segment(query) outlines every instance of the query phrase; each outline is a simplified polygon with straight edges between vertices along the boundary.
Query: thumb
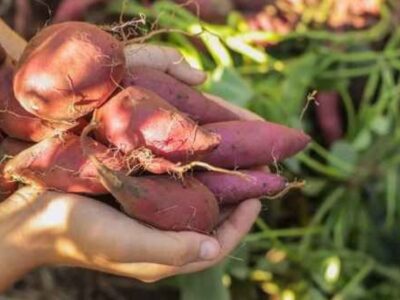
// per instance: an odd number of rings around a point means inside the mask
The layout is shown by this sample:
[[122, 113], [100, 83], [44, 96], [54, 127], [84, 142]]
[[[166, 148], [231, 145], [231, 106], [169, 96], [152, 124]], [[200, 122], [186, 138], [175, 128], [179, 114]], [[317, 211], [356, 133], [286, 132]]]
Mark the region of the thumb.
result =
[[146, 227], [139, 240], [137, 235], [132, 237], [128, 244], [134, 243], [134, 245], [125, 245], [125, 249], [130, 251], [122, 251], [118, 258], [120, 261], [133, 262], [131, 261], [163, 264], [173, 266], [181, 266], [192, 262], [212, 260], [216, 258], [220, 253], [221, 249], [217, 240], [208, 236], [193, 232], [178, 232], [162, 231]]
[[164, 232], [153, 229], [149, 229], [149, 233], [145, 235], [145, 240], [140, 241], [141, 245], [144, 249], [140, 253], [140, 257], [135, 258], [140, 261], [156, 263], [177, 266], [181, 266], [192, 262], [214, 260], [220, 253], [221, 249], [217, 240], [208, 236], [192, 232]]

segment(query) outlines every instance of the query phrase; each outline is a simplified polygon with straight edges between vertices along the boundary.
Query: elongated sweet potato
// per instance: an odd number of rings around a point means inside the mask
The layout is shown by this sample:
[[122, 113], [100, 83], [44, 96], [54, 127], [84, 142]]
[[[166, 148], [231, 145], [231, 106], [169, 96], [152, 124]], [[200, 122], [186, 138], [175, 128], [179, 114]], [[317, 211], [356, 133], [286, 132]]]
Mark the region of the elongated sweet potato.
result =
[[8, 159], [31, 146], [31, 144], [25, 142], [10, 138], [6, 138], [1, 141], [0, 147], [0, 201], [4, 200], [13, 193], [13, 192], [17, 190], [18, 186], [17, 182], [5, 176], [4, 172], [4, 168], [6, 163]]
[[218, 219], [219, 210], [217, 202], [214, 196], [205, 186], [195, 179], [190, 177], [185, 178], [183, 183], [168, 176], [156, 176], [128, 177], [120, 172], [113, 172], [105, 166], [89, 155], [97, 167], [100, 180], [103, 184], [121, 205], [123, 209], [128, 215], [160, 229], [178, 231], [184, 231], [188, 230], [204, 233], [208, 233], [212, 231], [216, 224]]
[[227, 109], [209, 100], [198, 91], [169, 75], [163, 72], [154, 69], [143, 67], [130, 68], [126, 73], [122, 82], [122, 86], [138, 86], [152, 91], [168, 102], [179, 110], [189, 115], [194, 120], [201, 124], [220, 122], [224, 121], [239, 120], [239, 116]]
[[319, 127], [321, 131], [321, 134], [326, 143], [329, 145], [339, 139], [343, 136], [343, 122], [341, 114], [340, 101], [340, 97], [337, 92], [329, 91], [325, 91], [317, 94], [316, 99], [318, 104], [316, 107], [316, 120]]
[[212, 172], [199, 172], [194, 175], [196, 179], [203, 183], [216, 197], [218, 201], [221, 205], [230, 204], [236, 204], [242, 201], [252, 198], [259, 198], [265, 196], [270, 196], [280, 192], [286, 187], [286, 179], [283, 177], [276, 174], [268, 173], [264, 171], [250, 170], [243, 170], [242, 173], [248, 177], [246, 178], [234, 175]]
[[189, 118], [177, 110], [153, 92], [137, 87], [129, 87], [115, 96], [99, 109], [96, 114], [96, 118], [99, 125], [97, 131], [102, 139], [106, 139], [124, 153], [129, 153], [139, 148], [145, 148], [151, 150], [154, 155], [162, 157], [174, 162], [183, 162], [210, 151], [216, 148], [219, 143], [219, 136], [199, 126]]
[[210, 22], [217, 23], [223, 22], [228, 14], [233, 8], [233, 4], [232, 4], [231, 0], [194, 0], [190, 1], [184, 0], [174, 0], [176, 3], [186, 5], [184, 6], [194, 14], [199, 16], [202, 19]]
[[23, 109], [19, 102], [15, 99], [12, 87], [12, 80], [14, 72], [14, 66], [8, 58], [0, 68], [0, 128], [9, 136], [27, 141], [39, 141], [70, 129], [76, 126], [77, 122], [52, 122], [41, 119], [35, 116]]
[[14, 82], [14, 92], [17, 99], [25, 110], [43, 119], [54, 121], [72, 121], [89, 113], [106, 101], [115, 89], [122, 78], [124, 72], [125, 60], [122, 44], [111, 36], [94, 25], [81, 22], [66, 22], [49, 26], [41, 31], [30, 41], [19, 62]]
[[[63, 136], [49, 138], [38, 143], [17, 155], [6, 164], [5, 172], [7, 176], [21, 181], [28, 184], [39, 184], [47, 188], [61, 191], [70, 192], [92, 194], [94, 195], [107, 193], [107, 191], [98, 180], [96, 169], [93, 165], [83, 154], [81, 149], [79, 137], [72, 134], [64, 134]], [[119, 170], [124, 170], [125, 163], [122, 158], [109, 150], [103, 145], [89, 138], [88, 146], [100, 161], [112, 169]]]
[[301, 131], [281, 125], [264, 121], [231, 121], [229, 122], [223, 122], [204, 125], [203, 127], [220, 135], [221, 139], [220, 145], [212, 152], [204, 155], [201, 160], [212, 165], [224, 168], [232, 169], [237, 168], [246, 168], [274, 163], [291, 156], [304, 149], [311, 138]]
[[94, 5], [102, 2], [106, 2], [106, 0], [64, 0], [60, 2], [53, 20], [54, 23], [76, 20], [81, 20], [84, 15], [89, 8]]

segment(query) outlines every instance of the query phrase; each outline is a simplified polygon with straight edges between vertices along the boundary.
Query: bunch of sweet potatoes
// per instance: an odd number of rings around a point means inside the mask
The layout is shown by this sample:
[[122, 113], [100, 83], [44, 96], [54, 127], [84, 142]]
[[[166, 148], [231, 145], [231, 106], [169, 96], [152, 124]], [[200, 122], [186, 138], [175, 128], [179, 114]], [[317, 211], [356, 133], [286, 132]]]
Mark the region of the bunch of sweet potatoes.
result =
[[127, 66], [122, 42], [93, 25], [80, 22], [66, 22], [46, 27], [31, 40], [19, 61], [15, 63], [3, 55], [0, 71], [0, 129], [8, 136], [0, 145], [2, 151], [0, 187], [3, 196], [7, 196], [21, 184], [28, 184], [48, 189], [92, 195], [112, 194], [128, 215], [155, 227], [168, 230], [191, 230], [208, 233], [215, 228], [219, 215], [219, 207], [234, 204], [249, 198], [277, 195], [288, 187], [285, 178], [260, 168], [280, 161], [301, 151], [309, 141], [309, 137], [301, 131], [262, 120], [245, 120], [222, 104], [212, 101], [196, 90], [171, 76], [151, 68], [134, 68]]

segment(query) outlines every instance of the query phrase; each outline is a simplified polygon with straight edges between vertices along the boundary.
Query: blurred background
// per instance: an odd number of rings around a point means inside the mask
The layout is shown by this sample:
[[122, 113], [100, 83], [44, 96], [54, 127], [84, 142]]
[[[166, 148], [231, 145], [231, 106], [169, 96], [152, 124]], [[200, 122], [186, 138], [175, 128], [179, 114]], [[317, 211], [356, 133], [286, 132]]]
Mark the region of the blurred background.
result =
[[47, 24], [69, 20], [84, 20], [100, 25], [125, 41], [164, 44], [178, 48], [192, 65], [208, 72], [208, 80], [200, 89], [220, 96], [238, 105], [249, 108], [266, 119], [303, 129], [313, 137], [313, 142], [306, 151], [275, 168], [293, 180], [306, 180], [306, 187], [300, 191], [292, 191], [282, 199], [262, 202], [264, 209], [253, 229], [237, 250], [218, 267], [196, 274], [173, 278], [154, 284], [143, 284], [134, 280], [83, 270], [58, 267], [37, 270], [16, 284], [2, 299], [117, 299], [247, 300], [270, 299], [276, 300], [317, 299], [400, 299], [400, 150], [400, 2], [396, 0], [181, 0], [174, 1], [127, 0], [0, 0], [0, 16], [27, 40]]

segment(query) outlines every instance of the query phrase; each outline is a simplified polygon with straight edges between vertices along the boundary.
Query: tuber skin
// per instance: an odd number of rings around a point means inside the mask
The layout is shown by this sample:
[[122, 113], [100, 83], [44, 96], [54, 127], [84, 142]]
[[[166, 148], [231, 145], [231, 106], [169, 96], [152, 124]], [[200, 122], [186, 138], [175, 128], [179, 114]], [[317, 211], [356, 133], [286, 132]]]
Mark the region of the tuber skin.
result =
[[[36, 142], [68, 130], [77, 126], [77, 122], [52, 122], [40, 119], [25, 110], [15, 98], [12, 87], [12, 80], [15, 68], [10, 59], [6, 59], [2, 66], [0, 68], [0, 127], [8, 136], [20, 139], [26, 141], [34, 141]], [[83, 118], [78, 121], [83, 123]]]
[[325, 142], [329, 145], [340, 139], [343, 135], [343, 122], [341, 114], [341, 107], [340, 98], [337, 92], [333, 91], [323, 91], [325, 92], [318, 93], [316, 97], [317, 104], [316, 107], [316, 120], [319, 127], [321, 131], [321, 134]]
[[291, 156], [304, 149], [310, 141], [310, 137], [301, 131], [278, 124], [265, 121], [229, 121], [204, 125], [203, 127], [221, 136], [221, 141], [219, 146], [212, 152], [204, 155], [201, 160], [211, 165], [227, 169], [248, 168], [275, 163]]
[[18, 65], [13, 85], [15, 96], [25, 110], [43, 119], [53, 121], [73, 121], [91, 112], [105, 102], [117, 87], [124, 74], [125, 60], [122, 44], [111, 36], [94, 25], [81, 22], [67, 22], [46, 27], [38, 33], [29, 43], [25, 49]]
[[[99, 195], [107, 193], [107, 191], [98, 180], [96, 169], [93, 165], [83, 154], [80, 143], [79, 137], [71, 133], [67, 133], [60, 136], [49, 138], [38, 143], [15, 156], [15, 157], [6, 163], [5, 172], [7, 176], [27, 184], [35, 185], [49, 189], [77, 193], [81, 193], [95, 195]], [[119, 156], [111, 152], [108, 148], [92, 139], [89, 138], [88, 146], [98, 159], [111, 168], [117, 170], [125, 170], [124, 160]]]
[[222, 106], [208, 99], [198, 91], [182, 82], [176, 79], [170, 75], [155, 69], [144, 67], [135, 67], [128, 70], [125, 75], [122, 84], [124, 87], [137, 86], [150, 90], [155, 93], [175, 107], [179, 110], [187, 114], [191, 118], [200, 124], [203, 124], [219, 122], [235, 120], [240, 120], [239, 116]]
[[5, 137], [2, 141], [0, 145], [0, 155], [2, 156], [6, 155], [11, 157], [15, 156], [26, 149], [34, 145], [33, 143], [28, 143], [30, 142], [23, 141], [9, 137]]
[[225, 19], [229, 13], [233, 9], [233, 5], [231, 0], [194, 0], [190, 1], [186, 0], [174, 0], [176, 3], [184, 5], [184, 7], [190, 11], [194, 14], [199, 16], [201, 19], [209, 22], [218, 23], [224, 22]]
[[130, 216], [159, 229], [173, 231], [194, 231], [202, 233], [210, 233], [217, 225], [219, 210], [217, 201], [213, 194], [202, 184], [192, 177], [186, 177], [182, 183], [167, 175], [159, 176], [127, 177], [124, 173], [112, 171], [101, 163], [91, 154], [89, 154], [90, 159], [96, 166], [100, 180], [103, 184], [121, 205], [124, 211]]
[[99, 3], [108, 2], [104, 0], [64, 0], [60, 2], [53, 20], [54, 23], [58, 23], [67, 21], [78, 20], [82, 19], [87, 10], [92, 6]]
[[0, 201], [2, 201], [9, 197], [13, 192], [17, 190], [18, 186], [17, 182], [6, 177], [4, 173], [4, 168], [7, 160], [24, 150], [31, 146], [31, 144], [25, 142], [10, 138], [4, 138], [4, 140], [2, 136], [2, 140], [0, 144]]
[[194, 175], [194, 177], [206, 186], [216, 197], [220, 205], [224, 205], [237, 204], [248, 199], [255, 198], [259, 198], [265, 196], [272, 196], [277, 194], [285, 189], [287, 182], [285, 178], [279, 175], [257, 170], [241, 170], [242, 173], [248, 177], [246, 178], [235, 175], [226, 174], [214, 172], [199, 172]]
[[106, 140], [117, 147], [121, 151], [128, 154], [135, 150], [142, 148], [149, 149], [155, 156], [159, 156], [173, 162], [185, 162], [200, 155], [211, 151], [218, 146], [220, 139], [218, 135], [210, 132], [206, 129], [202, 128], [189, 118], [177, 110], [153, 92], [137, 87], [129, 87], [116, 95], [98, 110], [95, 115], [98, 126], [97, 131], [101, 138]]

